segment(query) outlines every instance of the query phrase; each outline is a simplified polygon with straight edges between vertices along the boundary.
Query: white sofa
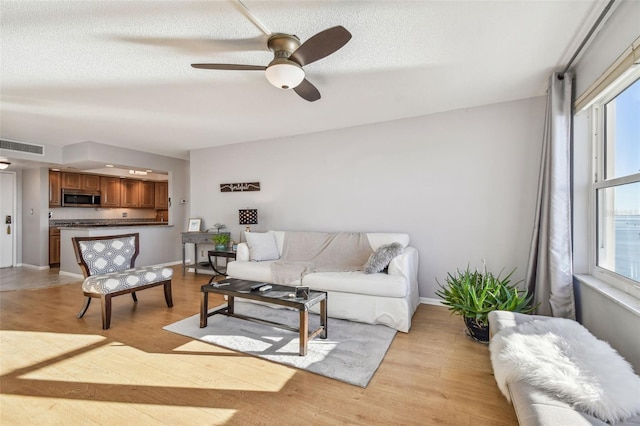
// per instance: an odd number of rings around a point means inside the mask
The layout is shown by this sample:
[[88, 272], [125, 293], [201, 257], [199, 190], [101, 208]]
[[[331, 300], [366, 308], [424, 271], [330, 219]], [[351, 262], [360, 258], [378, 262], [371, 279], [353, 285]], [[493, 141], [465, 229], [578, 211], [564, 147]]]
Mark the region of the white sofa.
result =
[[[387, 272], [367, 274], [361, 271], [341, 272], [314, 272], [304, 276], [302, 282], [298, 281], [291, 284], [308, 286], [313, 290], [326, 291], [328, 295], [328, 313], [330, 317], [356, 321], [373, 324], [382, 324], [407, 333], [411, 326], [411, 319], [419, 303], [418, 285], [417, 281], [418, 253], [416, 249], [408, 246], [410, 237], [406, 234], [392, 233], [366, 233], [368, 240], [374, 251], [382, 245], [398, 242], [404, 247], [403, 252], [391, 260]], [[271, 264], [276, 261], [251, 261], [249, 249], [246, 243], [240, 243], [237, 248], [236, 261], [229, 262], [227, 272], [228, 277], [273, 283]], [[268, 231], [274, 235], [279, 254], [282, 255], [286, 231]]]

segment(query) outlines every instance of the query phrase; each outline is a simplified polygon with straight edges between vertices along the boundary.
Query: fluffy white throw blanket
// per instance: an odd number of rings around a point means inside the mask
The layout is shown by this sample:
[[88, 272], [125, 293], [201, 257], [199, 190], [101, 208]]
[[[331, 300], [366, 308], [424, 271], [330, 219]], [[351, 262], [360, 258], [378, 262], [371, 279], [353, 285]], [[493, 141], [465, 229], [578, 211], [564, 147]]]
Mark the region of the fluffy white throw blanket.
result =
[[296, 232], [286, 231], [284, 239], [283, 253], [280, 260], [271, 264], [271, 270], [273, 279], [276, 284], [288, 284], [302, 279], [305, 275], [313, 272], [342, 271], [353, 271], [362, 270], [369, 257], [373, 252], [365, 233], [354, 233], [342, 232], [334, 233], [312, 232]]
[[571, 319], [551, 318], [547, 320], [537, 320], [504, 329], [494, 335], [490, 343], [491, 359], [497, 384], [506, 398], [510, 400], [507, 385], [512, 382], [520, 380], [556, 396], [578, 410], [588, 413], [606, 422], [614, 423], [632, 417], [640, 412], [640, 377], [635, 375], [630, 364], [625, 360], [607, 343], [596, 339], [586, 328]]

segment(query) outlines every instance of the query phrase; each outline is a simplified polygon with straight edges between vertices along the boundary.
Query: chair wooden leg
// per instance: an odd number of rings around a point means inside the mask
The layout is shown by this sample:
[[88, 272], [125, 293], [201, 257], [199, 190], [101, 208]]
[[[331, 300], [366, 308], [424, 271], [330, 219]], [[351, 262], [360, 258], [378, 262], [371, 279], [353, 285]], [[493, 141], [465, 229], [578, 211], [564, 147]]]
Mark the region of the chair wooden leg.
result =
[[173, 306], [172, 297], [171, 285], [171, 281], [169, 281], [164, 284], [164, 293], [166, 302], [168, 307], [172, 307]]
[[102, 300], [102, 322], [104, 330], [109, 329], [110, 325], [111, 315], [111, 298], [112, 298], [110, 294], [102, 295], [101, 302]]
[[86, 296], [84, 304], [77, 316], [78, 319], [83, 317], [87, 310], [91, 302], [91, 297]]
[[132, 292], [131, 294], [134, 302], [137, 302], [138, 300], [135, 292]]

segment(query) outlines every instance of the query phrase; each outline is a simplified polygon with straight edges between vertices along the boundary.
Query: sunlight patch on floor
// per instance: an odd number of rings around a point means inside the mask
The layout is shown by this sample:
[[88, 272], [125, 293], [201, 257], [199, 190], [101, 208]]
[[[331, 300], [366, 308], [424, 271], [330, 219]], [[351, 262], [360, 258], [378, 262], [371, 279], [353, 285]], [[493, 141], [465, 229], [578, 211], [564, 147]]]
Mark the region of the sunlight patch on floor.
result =
[[87, 347], [98, 344], [106, 339], [104, 336], [38, 332], [32, 331], [23, 331], [1, 330], [0, 335], [0, 348], [2, 348], [2, 361], [0, 365], [0, 374], [5, 375], [22, 368], [27, 368]]
[[[140, 425], [163, 424], [203, 424], [212, 425], [223, 424], [231, 420], [237, 410], [224, 408], [184, 406], [176, 410], [176, 406], [168, 405], [145, 404], [124, 402], [110, 402], [94, 401], [83, 399], [67, 399], [3, 394], [0, 400], [0, 424], [6, 425], [31, 424], [51, 424], [49, 416], [52, 411], [66, 413], [65, 418], [66, 424], [83, 424], [94, 423], [118, 425], [133, 424]], [[17, 410], [16, 407], [25, 407]], [[131, 423], [134, 417], [136, 422]], [[214, 401], [210, 405], [216, 405]]]
[[177, 354], [183, 353], [188, 354], [209, 354], [218, 355], [215, 358], [207, 357], [211, 362], [207, 364], [218, 370], [225, 358], [233, 363], [232, 368], [242, 368], [243, 372], [245, 368], [255, 377], [259, 377], [261, 383], [266, 388], [262, 390], [274, 391], [278, 391], [297, 373], [297, 369], [284, 365], [274, 363], [270, 361], [257, 357], [245, 354], [221, 347], [197, 340], [193, 340], [174, 349]]
[[[69, 335], [54, 333], [2, 331], [3, 364], [4, 375], [20, 369], [17, 379], [92, 384], [111, 384], [127, 386], [169, 387], [193, 389], [259, 391], [278, 392], [297, 370], [284, 367], [274, 375], [273, 365], [266, 365], [263, 360], [200, 342], [193, 342], [181, 346], [180, 350], [167, 353], [150, 353], [118, 342], [106, 341], [103, 336]], [[11, 356], [7, 356], [6, 350], [11, 351]], [[9, 364], [4, 360], [13, 360]], [[213, 369], [217, 374], [210, 374]]]

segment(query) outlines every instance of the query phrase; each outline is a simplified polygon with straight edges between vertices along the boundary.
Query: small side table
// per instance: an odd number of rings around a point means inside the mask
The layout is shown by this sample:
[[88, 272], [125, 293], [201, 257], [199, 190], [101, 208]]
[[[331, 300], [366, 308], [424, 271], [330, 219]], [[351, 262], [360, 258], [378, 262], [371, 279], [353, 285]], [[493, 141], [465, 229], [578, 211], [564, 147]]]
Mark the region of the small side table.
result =
[[[217, 265], [217, 258], [221, 257], [226, 258], [226, 262], [228, 263], [229, 259], [236, 260], [236, 251], [230, 250], [231, 249], [219, 250], [216, 249], [208, 251], [208, 260], [210, 265], [214, 272], [214, 274], [208, 283], [212, 283], [217, 276], [226, 274], [226, 264], [223, 272], [217, 268], [221, 268]], [[212, 260], [213, 257], [216, 260]]]

